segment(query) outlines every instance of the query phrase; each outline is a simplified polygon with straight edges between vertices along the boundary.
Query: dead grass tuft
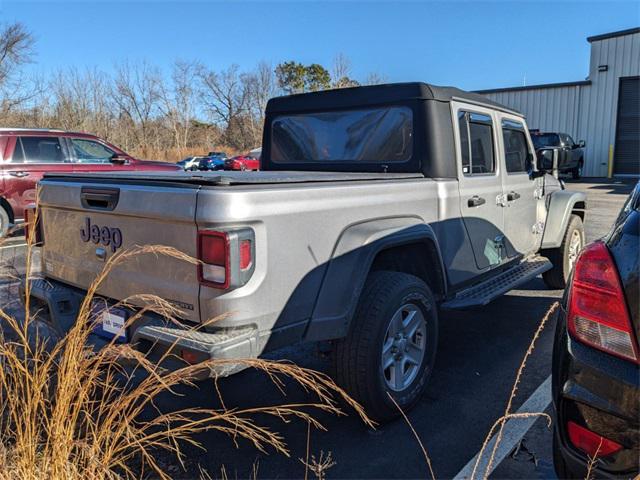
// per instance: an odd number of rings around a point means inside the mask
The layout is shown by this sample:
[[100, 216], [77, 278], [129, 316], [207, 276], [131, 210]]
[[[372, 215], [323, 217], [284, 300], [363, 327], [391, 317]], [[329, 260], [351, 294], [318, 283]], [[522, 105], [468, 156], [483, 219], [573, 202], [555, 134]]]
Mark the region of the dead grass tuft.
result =
[[[31, 309], [29, 280], [25, 286], [24, 319], [0, 309], [0, 428], [0, 479], [86, 479], [137, 478], [150, 473], [164, 479], [171, 477], [155, 459], [159, 450], [175, 455], [180, 465], [184, 466], [183, 446], [204, 447], [194, 438], [197, 433], [212, 431], [224, 432], [235, 444], [243, 438], [260, 451], [272, 450], [288, 456], [290, 452], [282, 435], [257, 421], [260, 414], [276, 418], [285, 423], [297, 418], [318, 429], [325, 428], [311, 413], [318, 412], [345, 415], [339, 404], [344, 403], [354, 409], [367, 425], [372, 425], [362, 408], [326, 375], [290, 363], [252, 359], [236, 361], [215, 360], [167, 372], [130, 345], [118, 345], [113, 341], [96, 352], [86, 344], [92, 329], [92, 299], [112, 270], [130, 259], [144, 255], [169, 256], [194, 264], [196, 260], [172, 248], [156, 245], [135, 247], [112, 256], [90, 287], [81, 305], [77, 322], [57, 343], [47, 342]], [[188, 408], [162, 413], [154, 403], [161, 394], [172, 393], [179, 384], [192, 384], [203, 368], [215, 369], [238, 364], [264, 372], [284, 394], [286, 377], [302, 388], [314, 399], [308, 403], [285, 403], [275, 406], [244, 408]], [[153, 311], [174, 322], [180, 314], [179, 309], [154, 295], [133, 295], [118, 304], [141, 307], [127, 322], [131, 323], [148, 311]], [[26, 259], [28, 281], [32, 268], [33, 243], [29, 242]], [[146, 373], [142, 381], [134, 381], [133, 374], [142, 370]], [[150, 419], [143, 419], [142, 412], [154, 412]], [[134, 367], [123, 368], [124, 362]], [[163, 358], [172, 354], [170, 348]]]

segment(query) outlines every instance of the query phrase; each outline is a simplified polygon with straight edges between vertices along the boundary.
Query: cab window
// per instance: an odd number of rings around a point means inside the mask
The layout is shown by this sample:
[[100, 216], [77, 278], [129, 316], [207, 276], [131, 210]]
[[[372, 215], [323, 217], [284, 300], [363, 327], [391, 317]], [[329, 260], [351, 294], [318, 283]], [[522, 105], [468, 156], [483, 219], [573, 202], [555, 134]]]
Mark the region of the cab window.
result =
[[29, 137], [25, 136], [16, 138], [16, 144], [12, 159], [12, 163], [19, 163], [23, 162], [32, 163], [57, 163], [67, 161], [59, 138], [55, 137], [43, 137], [37, 136]]
[[493, 137], [493, 123], [491, 117], [487, 115], [472, 112], [460, 111], [458, 114], [458, 118], [460, 137], [460, 148], [463, 174], [468, 175], [477, 175], [495, 173], [495, 159]]
[[519, 122], [510, 120], [502, 120], [502, 131], [504, 146], [505, 159], [506, 169], [508, 173], [517, 173], [528, 172], [531, 166], [530, 164], [532, 156], [530, 153], [523, 124]]
[[98, 142], [90, 140], [77, 138], [72, 138], [71, 141], [75, 155], [77, 161], [81, 163], [109, 163], [115, 152], [104, 145]]

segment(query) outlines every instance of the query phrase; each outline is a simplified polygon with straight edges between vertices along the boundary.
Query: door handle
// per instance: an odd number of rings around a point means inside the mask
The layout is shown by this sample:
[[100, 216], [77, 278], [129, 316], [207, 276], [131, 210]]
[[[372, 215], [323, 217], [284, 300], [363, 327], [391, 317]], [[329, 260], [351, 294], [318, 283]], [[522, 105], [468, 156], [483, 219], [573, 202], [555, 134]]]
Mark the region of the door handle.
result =
[[507, 194], [507, 201], [512, 201], [516, 200], [520, 198], [520, 194], [516, 192], [512, 191]]
[[9, 175], [16, 177], [21, 178], [25, 177], [29, 175], [29, 173], [24, 171], [12, 171], [8, 173], [11, 174]]
[[486, 203], [486, 199], [476, 196], [474, 196], [468, 199], [468, 207], [476, 207], [482, 205]]

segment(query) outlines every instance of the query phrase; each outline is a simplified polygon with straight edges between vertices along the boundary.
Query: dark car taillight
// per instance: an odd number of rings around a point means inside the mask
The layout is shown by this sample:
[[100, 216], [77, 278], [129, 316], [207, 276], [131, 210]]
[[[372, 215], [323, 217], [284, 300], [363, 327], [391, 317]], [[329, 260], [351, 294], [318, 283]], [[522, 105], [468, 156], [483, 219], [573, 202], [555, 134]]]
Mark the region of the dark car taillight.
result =
[[603, 351], [639, 364], [638, 345], [635, 339], [618, 272], [606, 245], [602, 242], [595, 242], [584, 249], [576, 264], [569, 294], [569, 303], [567, 315], [568, 329], [571, 335], [577, 340]]
[[592, 458], [607, 456], [622, 450], [622, 446], [616, 442], [600, 435], [571, 421], [567, 422], [567, 430], [569, 439], [574, 446]]
[[255, 265], [255, 243], [253, 230], [249, 228], [225, 231], [202, 230], [198, 232], [198, 259], [202, 262], [198, 264], [198, 277], [201, 284], [216, 288], [225, 289], [239, 287], [247, 283], [253, 272]]

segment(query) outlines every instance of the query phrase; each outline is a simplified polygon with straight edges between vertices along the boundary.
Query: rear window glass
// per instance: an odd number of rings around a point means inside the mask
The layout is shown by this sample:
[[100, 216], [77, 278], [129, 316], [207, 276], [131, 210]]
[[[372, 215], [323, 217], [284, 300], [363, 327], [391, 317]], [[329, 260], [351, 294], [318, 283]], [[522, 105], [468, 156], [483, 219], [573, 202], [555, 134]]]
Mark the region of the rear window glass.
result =
[[[45, 137], [35, 136], [31, 137], [26, 136], [18, 138], [16, 145], [16, 150], [18, 150], [18, 142], [22, 147], [22, 151], [14, 152], [13, 162], [18, 162], [51, 163], [62, 162], [66, 160], [60, 141], [57, 137]], [[23, 153], [21, 158], [20, 153]]]
[[273, 121], [271, 127], [271, 161], [275, 163], [303, 163], [348, 162], [371, 163], [406, 162], [411, 159], [413, 151], [413, 116], [411, 108], [400, 106], [392, 106], [358, 110], [310, 113], [278, 116]]
[[534, 145], [536, 149], [548, 147], [559, 146], [560, 142], [559, 135], [555, 134], [533, 134], [531, 138]]

